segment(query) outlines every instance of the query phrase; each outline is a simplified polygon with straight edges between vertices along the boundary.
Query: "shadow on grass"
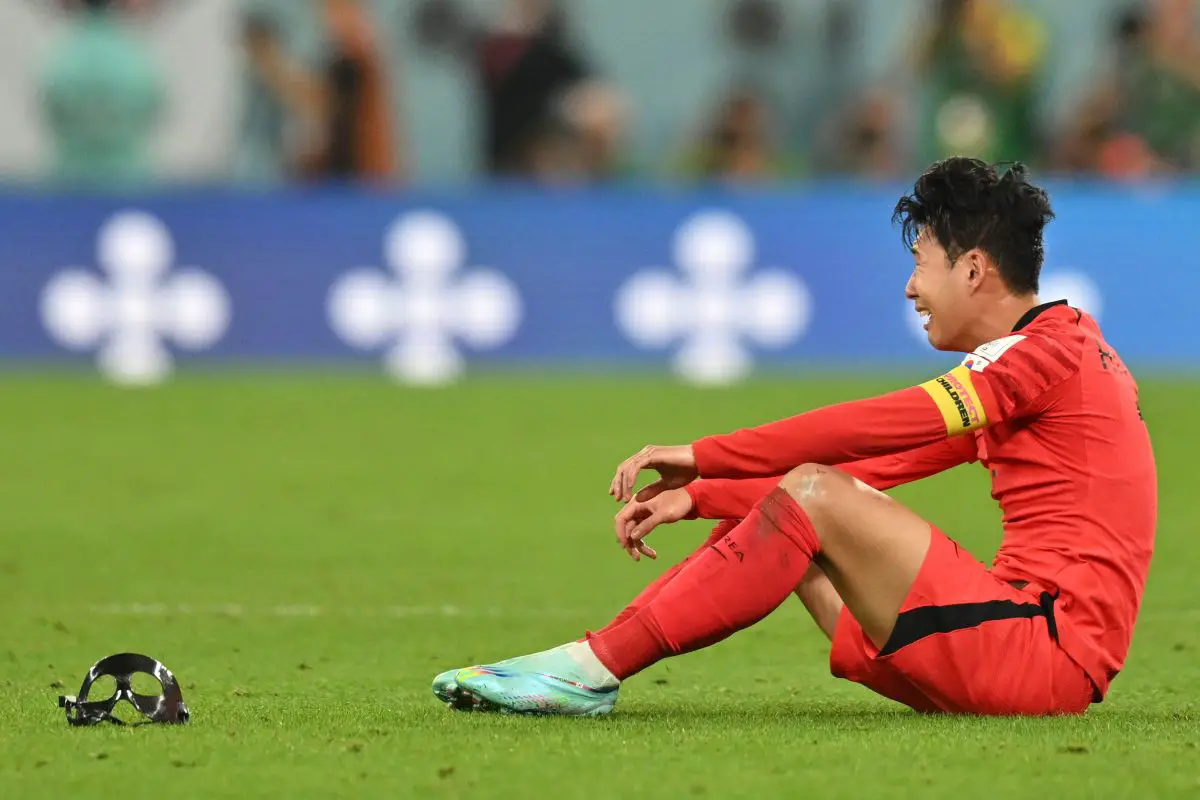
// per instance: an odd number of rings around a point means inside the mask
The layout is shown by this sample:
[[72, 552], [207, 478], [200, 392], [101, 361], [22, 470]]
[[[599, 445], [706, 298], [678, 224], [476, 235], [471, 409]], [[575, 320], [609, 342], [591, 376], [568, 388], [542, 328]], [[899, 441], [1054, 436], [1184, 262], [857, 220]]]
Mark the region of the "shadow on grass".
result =
[[772, 728], [840, 729], [858, 731], [896, 728], [968, 732], [979, 729], [1020, 732], [1068, 729], [1075, 732], [1155, 731], [1163, 728], [1177, 734], [1200, 723], [1200, 713], [1190, 708], [1171, 710], [1093, 710], [1083, 716], [1003, 717], [918, 713], [902, 706], [871, 702], [822, 702], [786, 701], [778, 703], [744, 700], [708, 703], [632, 702], [605, 717], [585, 719], [530, 715], [471, 714], [467, 715], [447, 714], [444, 721], [472, 723], [514, 725], [540, 724], [559, 725], [581, 725], [593, 729], [621, 730], [628, 728], [662, 727], [677, 729], [716, 727], [745, 730]]
[[710, 705], [653, 703], [633, 703], [605, 720], [614, 725], [627, 725], [720, 722], [745, 727], [785, 724], [862, 728], [887, 727], [898, 725], [934, 728], [956, 728], [993, 727], [1026, 729], [1068, 727], [1078, 730], [1120, 728], [1152, 728], [1160, 726], [1196, 725], [1200, 720], [1200, 713], [1193, 707], [1147, 710], [1094, 708], [1084, 715], [1028, 717], [1013, 716], [1001, 717], [963, 714], [936, 714], [920, 713], [899, 705], [849, 702], [788, 702], [774, 703], [745, 701]]
[[648, 722], [677, 722], [736, 719], [741, 726], [752, 726], [759, 724], [784, 722], [807, 723], [823, 721], [882, 723], [925, 716], [898, 705], [893, 707], [850, 703], [817, 703], [744, 701], [739, 703], [696, 704], [654, 703], [633, 703], [607, 718], [615, 723], [626, 721], [633, 725]]

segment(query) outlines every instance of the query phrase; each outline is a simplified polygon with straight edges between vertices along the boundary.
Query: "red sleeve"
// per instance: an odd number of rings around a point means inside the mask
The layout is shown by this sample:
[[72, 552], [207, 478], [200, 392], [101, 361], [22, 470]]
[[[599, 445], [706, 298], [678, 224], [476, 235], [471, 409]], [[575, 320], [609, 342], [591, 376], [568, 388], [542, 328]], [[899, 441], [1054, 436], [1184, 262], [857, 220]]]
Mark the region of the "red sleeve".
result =
[[878, 490], [882, 491], [931, 476], [965, 463], [977, 461], [977, 448], [974, 436], [956, 436], [904, 452], [838, 465], [840, 469]]
[[702, 479], [691, 482], [686, 488], [693, 501], [692, 518], [721, 519], [742, 518], [767, 494], [778, 485], [781, 477], [777, 476], [745, 479]]
[[982, 345], [956, 368], [920, 385], [870, 399], [833, 405], [754, 428], [704, 438], [692, 443], [700, 476], [732, 478], [779, 475], [803, 463], [843, 464], [918, 448], [998, 422], [1040, 414], [1053, 403], [1060, 390], [1079, 370], [1084, 337], [1077, 329], [1059, 326], [1039, 335], [1014, 334]]
[[833, 405], [758, 427], [700, 439], [692, 444], [701, 477], [746, 477], [781, 474], [803, 463], [841, 464], [896, 453], [927, 445], [987, 424], [969, 369], [962, 366], [926, 383], [873, 398]]
[[[904, 452], [837, 465], [844, 471], [874, 488], [882, 491], [932, 475], [976, 459], [976, 445], [973, 437], [956, 437]], [[780, 475], [761, 478], [733, 479], [702, 479], [693, 482], [686, 487], [693, 500], [693, 517], [709, 519], [744, 518], [757, 502], [779, 484]]]

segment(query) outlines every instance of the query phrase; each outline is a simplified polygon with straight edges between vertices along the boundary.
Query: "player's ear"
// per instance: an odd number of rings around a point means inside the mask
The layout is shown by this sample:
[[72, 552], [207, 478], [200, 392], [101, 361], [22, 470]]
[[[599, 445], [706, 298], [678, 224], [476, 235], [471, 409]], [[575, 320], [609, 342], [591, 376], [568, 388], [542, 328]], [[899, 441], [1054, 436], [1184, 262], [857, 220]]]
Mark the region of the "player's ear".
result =
[[979, 248], [973, 248], [964, 254], [963, 259], [968, 287], [973, 291], [979, 288], [987, 272], [988, 266], [988, 261], [984, 253]]

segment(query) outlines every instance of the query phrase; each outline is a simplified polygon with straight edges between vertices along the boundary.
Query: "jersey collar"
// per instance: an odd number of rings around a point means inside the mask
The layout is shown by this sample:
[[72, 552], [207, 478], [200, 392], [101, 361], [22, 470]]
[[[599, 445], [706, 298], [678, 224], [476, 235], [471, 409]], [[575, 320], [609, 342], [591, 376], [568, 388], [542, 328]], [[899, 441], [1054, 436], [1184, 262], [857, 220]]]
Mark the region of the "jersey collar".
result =
[[1011, 332], [1017, 332], [1031, 323], [1043, 312], [1053, 307], [1067, 305], [1068, 301], [1064, 299], [1041, 304], [1030, 309], [1019, 319]]

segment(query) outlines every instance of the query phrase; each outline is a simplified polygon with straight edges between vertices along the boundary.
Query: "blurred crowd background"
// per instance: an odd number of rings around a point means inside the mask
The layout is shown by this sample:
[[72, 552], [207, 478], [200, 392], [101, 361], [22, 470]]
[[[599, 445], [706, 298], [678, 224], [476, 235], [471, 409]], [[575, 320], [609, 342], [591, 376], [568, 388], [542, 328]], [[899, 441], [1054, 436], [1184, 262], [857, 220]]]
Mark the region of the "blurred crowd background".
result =
[[1128, 180], [1187, 174], [1200, 168], [1200, 41], [1196, 0], [5, 0], [0, 39], [0, 182], [106, 190], [185, 184], [275, 185], [349, 181], [388, 186], [449, 184], [501, 179], [541, 183], [708, 182], [767, 184], [836, 175], [877, 181], [904, 178], [939, 156], [960, 153], [1032, 163], [1040, 172]]

